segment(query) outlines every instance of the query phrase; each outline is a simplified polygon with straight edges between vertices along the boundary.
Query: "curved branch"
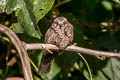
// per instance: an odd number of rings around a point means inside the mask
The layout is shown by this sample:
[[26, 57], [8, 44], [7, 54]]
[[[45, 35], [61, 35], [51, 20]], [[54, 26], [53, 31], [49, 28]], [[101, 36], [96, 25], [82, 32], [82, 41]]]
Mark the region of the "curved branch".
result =
[[[95, 50], [84, 48], [72, 45], [70, 46], [69, 46], [64, 50], [69, 51], [77, 52], [90, 55], [95, 56], [103, 56], [116, 58], [120, 58], [120, 53], [108, 52]], [[49, 44], [35, 43], [31, 44], [33, 43], [29, 44], [24, 43], [25, 49], [28, 50], [33, 50], [37, 49], [35, 50], [40, 49], [47, 49], [45, 48], [50, 49], [58, 50], [58, 49], [55, 45]]]
[[1, 32], [9, 37], [16, 48], [20, 57], [20, 59], [21, 61], [24, 74], [25, 80], [33, 80], [32, 75], [30, 64], [28, 59], [28, 55], [26, 50], [25, 50], [24, 46], [14, 32], [5, 26], [0, 24], [0, 32]]

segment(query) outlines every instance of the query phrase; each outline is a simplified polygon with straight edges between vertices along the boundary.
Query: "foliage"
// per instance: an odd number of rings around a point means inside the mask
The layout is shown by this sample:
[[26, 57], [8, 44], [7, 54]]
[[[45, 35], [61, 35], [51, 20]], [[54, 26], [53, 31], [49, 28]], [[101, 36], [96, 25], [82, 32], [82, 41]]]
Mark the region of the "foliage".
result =
[[[5, 25], [12, 29], [19, 37], [21, 40], [27, 42], [32, 43], [43, 42], [44, 38], [44, 35], [46, 31], [50, 26], [53, 20], [54, 15], [55, 16], [63, 16], [67, 18], [70, 23], [74, 26], [74, 41], [79, 46], [94, 49], [106, 51], [119, 52], [120, 48], [120, 37], [119, 39], [120, 31], [119, 25], [120, 23], [120, 1], [118, 0], [70, 0], [37, 0], [0, 0], [0, 23]], [[86, 66], [82, 60], [76, 53], [70, 52], [64, 52], [64, 53], [55, 58], [54, 63], [52, 67], [52, 69], [50, 73], [46, 75], [42, 75], [47, 79], [58, 80], [90, 80], [89, 74]], [[119, 80], [120, 78], [119, 73], [120, 75], [120, 66], [119, 59], [107, 58], [103, 59], [105, 60], [100, 60], [96, 57], [91, 56], [87, 55], [83, 55], [88, 62], [92, 72], [93, 80]], [[3, 37], [5, 37], [4, 35], [0, 35], [0, 67], [0, 77], [4, 76], [6, 71], [6, 65], [12, 58], [16, 56], [17, 55], [12, 53], [14, 52], [10, 52], [13, 47], [10, 43], [6, 42]], [[22, 74], [19, 61], [16, 62], [16, 63], [11, 66], [9, 66], [6, 76], [7, 77], [21, 76]], [[40, 50], [37, 51], [35, 50], [28, 52], [30, 57], [37, 66], [39, 66], [41, 57], [44, 51]], [[39, 79], [36, 75], [34, 80], [39, 80]], [[6, 55], [8, 58], [8, 60], [5, 59]], [[10, 53], [9, 55], [8, 57], [8, 53]], [[32, 69], [34, 70], [33, 66]], [[60, 5], [58, 6], [55, 5]]]

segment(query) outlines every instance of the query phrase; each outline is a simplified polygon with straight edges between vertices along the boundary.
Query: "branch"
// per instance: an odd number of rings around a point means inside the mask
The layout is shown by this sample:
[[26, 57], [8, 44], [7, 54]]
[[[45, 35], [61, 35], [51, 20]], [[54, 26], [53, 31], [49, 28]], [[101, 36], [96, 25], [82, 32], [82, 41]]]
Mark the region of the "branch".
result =
[[[77, 52], [90, 55], [95, 56], [103, 56], [115, 58], [120, 58], [120, 53], [108, 52], [95, 50], [84, 48], [72, 45], [70, 46], [69, 46], [64, 50], [66, 51], [70, 51]], [[25, 49], [28, 50], [33, 50], [46, 49], [46, 48], [49, 49], [58, 50], [58, 48], [54, 45], [50, 44], [36, 43], [32, 43], [30, 44], [24, 43]]]
[[25, 80], [33, 80], [32, 75], [30, 64], [28, 59], [28, 55], [26, 50], [25, 49], [23, 45], [19, 39], [14, 32], [5, 26], [0, 24], [0, 32], [8, 36], [11, 40], [13, 44], [16, 48], [20, 57], [20, 59], [21, 61], [24, 74]]

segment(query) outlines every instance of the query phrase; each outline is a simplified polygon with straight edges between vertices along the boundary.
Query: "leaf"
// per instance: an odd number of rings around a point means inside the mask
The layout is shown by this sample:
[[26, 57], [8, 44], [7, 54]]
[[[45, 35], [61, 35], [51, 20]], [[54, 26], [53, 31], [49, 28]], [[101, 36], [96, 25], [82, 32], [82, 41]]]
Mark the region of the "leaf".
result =
[[34, 15], [37, 15], [35, 16], [36, 20], [37, 24], [39, 20], [43, 17], [44, 17], [45, 14], [49, 12], [48, 11], [52, 8], [52, 4], [53, 5], [55, 0], [37, 0], [32, 3], [34, 4], [33, 9]]
[[119, 73], [120, 75], [120, 60], [112, 58], [110, 59], [109, 60], [106, 66], [102, 71], [102, 72], [105, 76], [109, 77], [110, 80], [119, 80], [120, 78]]
[[40, 38], [41, 34], [38, 33], [38, 31], [36, 31], [35, 26], [37, 29], [37, 26], [35, 22], [31, 20], [34, 20], [30, 14], [29, 13], [26, 7], [25, 7], [19, 10], [18, 11], [17, 13], [18, 21], [26, 33], [30, 36], [37, 37], [35, 38]]
[[112, 10], [112, 4], [110, 2], [106, 1], [102, 1], [102, 5], [104, 6], [106, 10]]
[[18, 23], [14, 23], [13, 25], [12, 23], [11, 29], [16, 33], [24, 33], [24, 31], [20, 24]]
[[[40, 38], [41, 34], [38, 28], [37, 24], [40, 19], [48, 13], [48, 12], [51, 8], [54, 2], [54, 0], [36, 0], [38, 1], [34, 0], [28, 0], [30, 1], [26, 0], [13, 0], [15, 1], [9, 0], [1, 0], [0, 3], [0, 13], [5, 12], [9, 14], [13, 12], [14, 11], [16, 11], [16, 15], [18, 20], [18, 22], [24, 30], [24, 32], [30, 36], [37, 37], [35, 38]], [[15, 28], [15, 25], [14, 26]], [[15, 32], [15, 29], [14, 30]]]
[[114, 1], [119, 4], [120, 4], [120, 1], [118, 0], [112, 0]]

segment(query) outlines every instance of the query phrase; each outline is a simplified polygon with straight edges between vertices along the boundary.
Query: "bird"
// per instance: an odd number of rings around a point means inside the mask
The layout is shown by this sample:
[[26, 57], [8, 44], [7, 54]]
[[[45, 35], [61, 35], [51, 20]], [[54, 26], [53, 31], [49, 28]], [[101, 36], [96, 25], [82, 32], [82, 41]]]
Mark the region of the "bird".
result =
[[59, 56], [60, 51], [65, 49], [67, 46], [72, 44], [73, 38], [73, 33], [74, 35], [73, 30], [73, 25], [69, 23], [69, 21], [64, 17], [58, 17], [56, 18], [55, 18], [51, 26], [47, 31], [45, 35], [45, 38], [44, 43], [56, 45], [59, 49], [58, 51], [52, 50], [50, 50], [54, 53], [52, 54], [50, 53], [46, 50], [43, 54], [41, 61], [40, 66], [38, 70], [38, 73], [41, 74], [46, 74], [50, 72], [52, 63], [53, 63], [54, 59], [58, 54]]

